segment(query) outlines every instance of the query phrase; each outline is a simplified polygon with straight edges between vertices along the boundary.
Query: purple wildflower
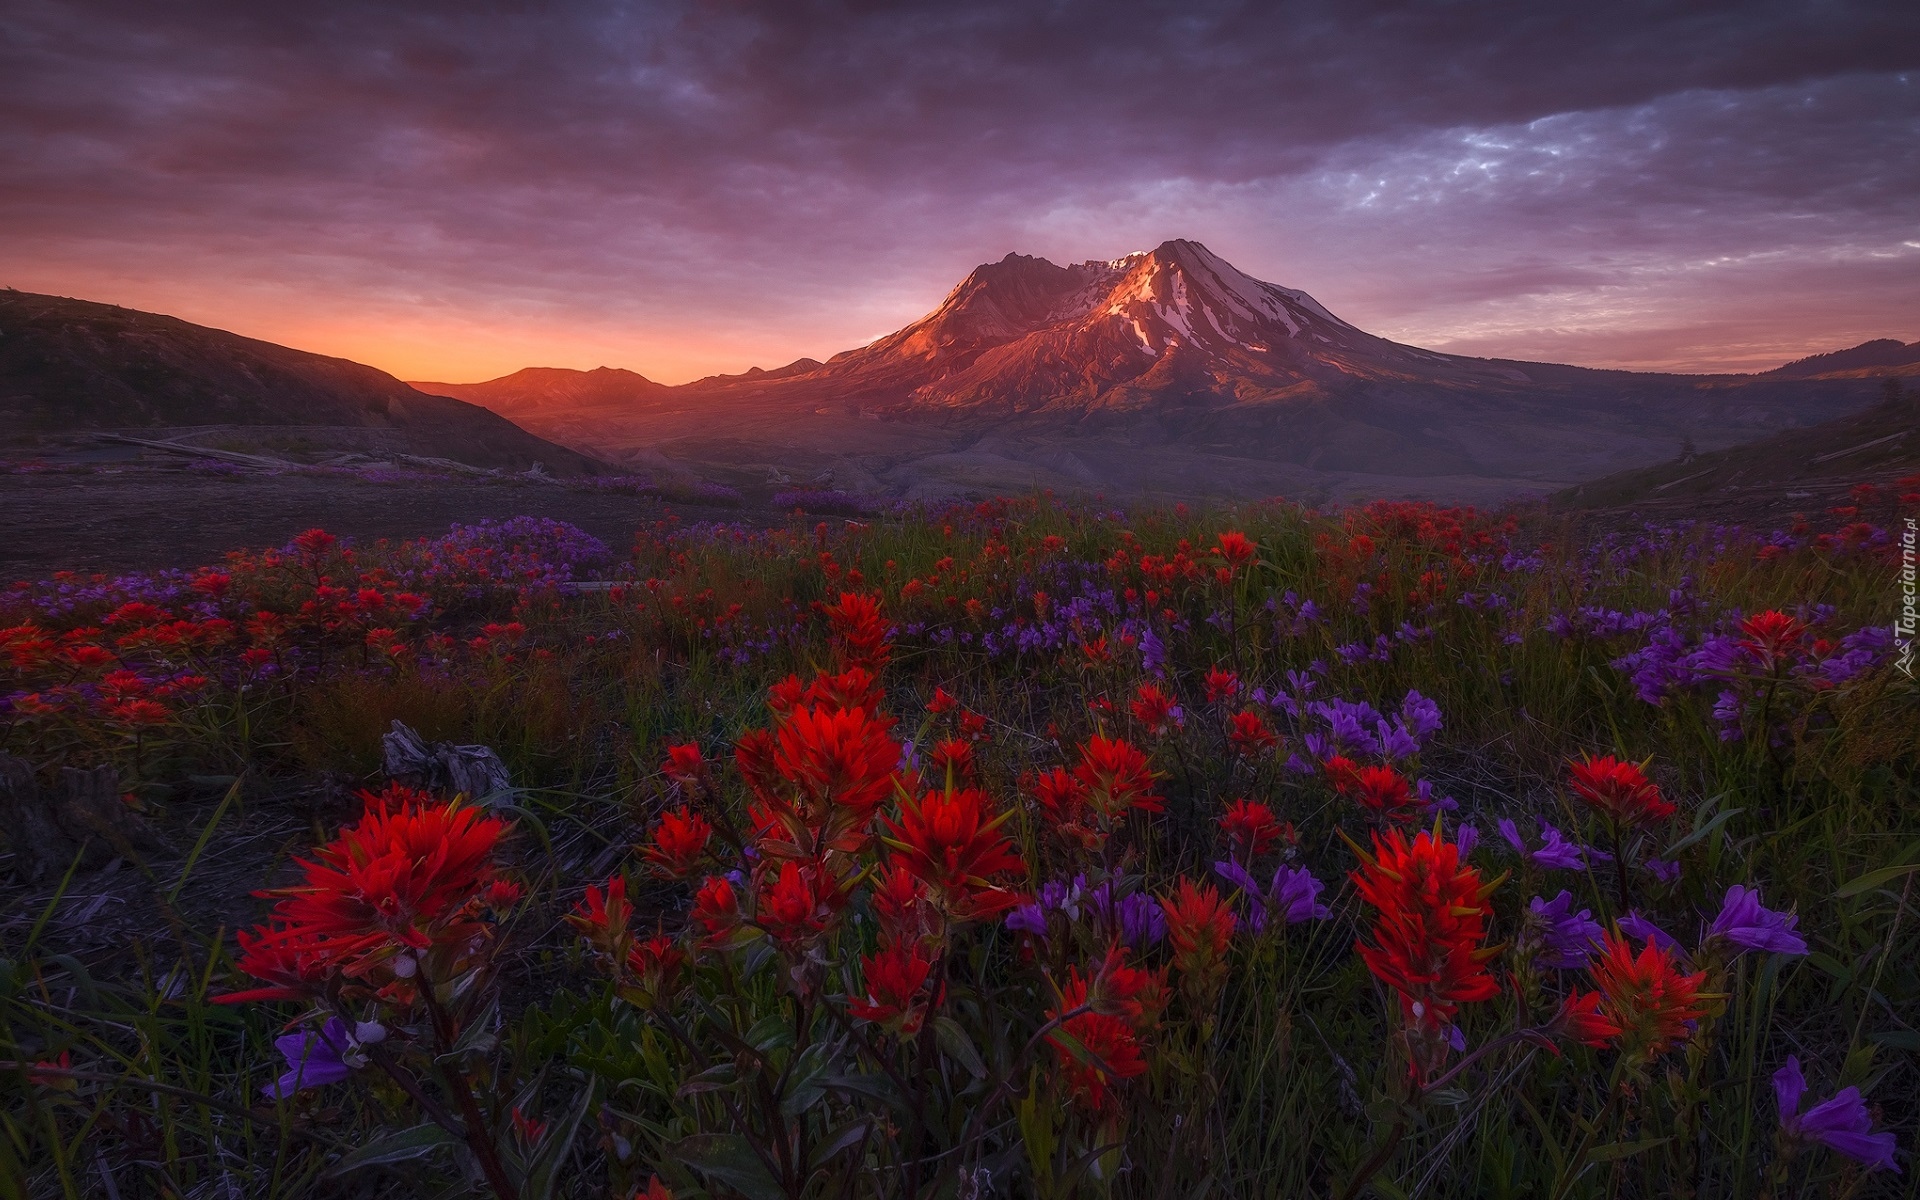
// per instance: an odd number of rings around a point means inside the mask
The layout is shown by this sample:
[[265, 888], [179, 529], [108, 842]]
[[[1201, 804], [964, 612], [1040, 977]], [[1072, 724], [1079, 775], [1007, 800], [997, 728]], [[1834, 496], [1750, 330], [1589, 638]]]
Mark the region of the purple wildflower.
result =
[[1808, 944], [1796, 931], [1797, 917], [1794, 913], [1769, 910], [1761, 904], [1758, 890], [1737, 884], [1729, 887], [1722, 910], [1708, 928], [1706, 937], [1721, 937], [1741, 948], [1802, 956], [1808, 952]]
[[263, 1087], [262, 1092], [273, 1099], [285, 1099], [300, 1090], [343, 1081], [351, 1074], [352, 1066], [347, 1060], [353, 1053], [355, 1048], [344, 1024], [339, 1017], [330, 1017], [317, 1034], [311, 1030], [301, 1030], [286, 1034], [276, 1039], [274, 1044], [290, 1069], [276, 1081]]
[[1524, 943], [1534, 949], [1537, 963], [1546, 967], [1567, 970], [1586, 967], [1594, 952], [1594, 946], [1604, 933], [1602, 926], [1592, 919], [1590, 910], [1582, 909], [1575, 913], [1572, 909], [1573, 896], [1570, 891], [1562, 890], [1552, 901], [1535, 896], [1530, 903], [1526, 923], [1527, 933], [1523, 935]]
[[1464, 859], [1478, 843], [1480, 836], [1479, 830], [1472, 823], [1462, 823], [1457, 827], [1455, 838], [1459, 856]]
[[1671, 953], [1677, 953], [1681, 949], [1677, 940], [1666, 933], [1636, 911], [1631, 911], [1619, 918], [1617, 925], [1624, 932], [1643, 941], [1651, 942]]
[[1670, 885], [1678, 880], [1681, 874], [1681, 867], [1678, 862], [1651, 857], [1647, 857], [1639, 865], [1661, 883]]
[[1263, 891], [1244, 867], [1230, 860], [1214, 863], [1216, 872], [1248, 895], [1252, 902], [1247, 924], [1256, 933], [1263, 931], [1270, 916], [1278, 917], [1283, 925], [1292, 925], [1315, 919], [1329, 919], [1332, 911], [1317, 900], [1325, 885], [1304, 868], [1278, 867], [1268, 888]]
[[1808, 1087], [1796, 1055], [1788, 1058], [1786, 1065], [1772, 1076], [1783, 1134], [1792, 1139], [1824, 1145], [1867, 1166], [1868, 1170], [1886, 1169], [1901, 1172], [1894, 1160], [1896, 1141], [1892, 1132], [1871, 1133], [1872, 1121], [1858, 1088], [1850, 1086], [1804, 1112], [1799, 1111]]

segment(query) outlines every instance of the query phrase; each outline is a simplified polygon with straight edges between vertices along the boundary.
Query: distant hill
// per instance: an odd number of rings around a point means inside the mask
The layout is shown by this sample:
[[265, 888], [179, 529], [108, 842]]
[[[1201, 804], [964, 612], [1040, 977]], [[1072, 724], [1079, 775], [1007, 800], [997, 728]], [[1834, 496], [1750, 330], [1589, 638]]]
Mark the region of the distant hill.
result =
[[1817, 425], [1735, 446], [1601, 478], [1560, 491], [1551, 499], [1556, 508], [1629, 509], [1650, 517], [1669, 516], [1748, 522], [1793, 511], [1813, 511], [1839, 503], [1848, 488], [1862, 482], [1885, 483], [1920, 471], [1920, 370], [1908, 387], [1893, 378], [1881, 381], [1882, 403]]
[[0, 430], [20, 434], [214, 425], [336, 427], [392, 430], [413, 454], [448, 458], [478, 466], [524, 469], [537, 461], [556, 474], [594, 473], [601, 467], [592, 457], [539, 438], [484, 407], [448, 397], [428, 395], [371, 366], [287, 348], [161, 315], [80, 300], [0, 290]]
[[1903, 374], [1920, 374], [1920, 341], [1904, 344], [1895, 339], [1875, 339], [1847, 349], [1802, 358], [1765, 373], [1761, 377], [1786, 378], [1862, 378]]
[[1377, 337], [1341, 319], [1304, 291], [1252, 278], [1196, 241], [1177, 239], [1116, 259], [1065, 265], [1015, 253], [976, 268], [923, 320], [831, 359], [665, 387], [629, 372], [525, 371], [481, 384], [418, 384], [490, 406], [543, 435], [607, 455], [659, 454], [704, 465], [810, 474], [826, 467], [863, 486], [913, 494], [1042, 487], [1175, 497], [1287, 495], [1307, 500], [1386, 495], [1490, 501], [1670, 459], [1687, 438], [1709, 450], [1832, 418], [1872, 403], [1877, 385], [1867, 378], [1650, 374], [1443, 354]]

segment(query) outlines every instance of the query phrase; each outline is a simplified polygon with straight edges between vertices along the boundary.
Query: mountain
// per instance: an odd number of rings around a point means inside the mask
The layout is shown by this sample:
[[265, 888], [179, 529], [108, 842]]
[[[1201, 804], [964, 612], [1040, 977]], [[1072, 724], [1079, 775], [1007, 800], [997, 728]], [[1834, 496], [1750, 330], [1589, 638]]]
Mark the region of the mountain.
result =
[[0, 428], [19, 434], [212, 426], [378, 429], [392, 432], [409, 453], [454, 459], [478, 466], [525, 469], [537, 461], [558, 474], [594, 473], [600, 467], [590, 456], [538, 438], [487, 408], [448, 397], [426, 394], [371, 366], [283, 347], [160, 315], [80, 300], [0, 290]]
[[[1890, 377], [1880, 380], [1881, 402], [1862, 411], [1722, 450], [1681, 457], [1656, 465], [1615, 474], [1564, 490], [1551, 498], [1557, 507], [1630, 511], [1639, 519], [1657, 519], [1664, 516], [1761, 523], [1798, 511], [1810, 512], [1847, 503], [1846, 492], [1859, 483], [1889, 484], [1920, 472], [1920, 391], [1904, 387], [1901, 381]], [[1911, 484], [1890, 489], [1887, 495], [1916, 489]]]
[[708, 466], [810, 473], [824, 466], [861, 485], [912, 494], [1046, 486], [1179, 496], [1285, 494], [1308, 499], [1385, 494], [1480, 500], [1543, 490], [1671, 458], [1685, 440], [1709, 450], [1841, 415], [1873, 401], [1871, 379], [1649, 374], [1441, 354], [1374, 336], [1339, 318], [1305, 292], [1252, 278], [1194, 240], [1170, 240], [1150, 251], [1063, 266], [1017, 253], [974, 269], [925, 319], [829, 360], [663, 387], [635, 376], [577, 403], [565, 395], [585, 382], [562, 372], [458, 386], [458, 395], [508, 413], [541, 434], [611, 455], [663, 454]]
[[1904, 344], [1895, 339], [1875, 339], [1847, 349], [1796, 360], [1764, 374], [1771, 377], [1790, 378], [1851, 378], [1888, 376], [1899, 373], [1920, 373], [1920, 341]]

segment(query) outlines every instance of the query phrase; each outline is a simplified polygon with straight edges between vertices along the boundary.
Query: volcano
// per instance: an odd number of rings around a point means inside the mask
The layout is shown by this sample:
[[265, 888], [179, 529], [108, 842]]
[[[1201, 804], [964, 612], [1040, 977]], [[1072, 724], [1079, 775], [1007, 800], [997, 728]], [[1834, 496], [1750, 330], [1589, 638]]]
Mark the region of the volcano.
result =
[[881, 339], [831, 357], [667, 387], [626, 371], [531, 370], [482, 384], [416, 383], [423, 390], [482, 404], [538, 433], [592, 452], [778, 472], [833, 468], [864, 485], [895, 491], [982, 490], [1039, 485], [1187, 494], [1406, 495], [1480, 499], [1559, 486], [1664, 460], [1686, 448], [1715, 449], [1857, 411], [1877, 398], [1874, 370], [1725, 376], [1651, 374], [1443, 354], [1375, 336], [1343, 320], [1304, 291], [1252, 278], [1196, 240], [1177, 239], [1120, 258], [1063, 265], [1017, 253], [976, 268], [927, 316]]

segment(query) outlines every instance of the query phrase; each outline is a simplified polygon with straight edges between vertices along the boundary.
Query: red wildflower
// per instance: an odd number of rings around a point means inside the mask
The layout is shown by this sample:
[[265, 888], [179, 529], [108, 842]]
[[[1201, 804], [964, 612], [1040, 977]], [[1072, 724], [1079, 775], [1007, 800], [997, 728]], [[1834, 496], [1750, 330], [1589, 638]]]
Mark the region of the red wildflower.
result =
[[740, 923], [739, 903], [730, 881], [722, 876], [709, 876], [696, 893], [691, 914], [692, 920], [701, 928], [705, 940], [712, 942], [722, 940], [735, 931]]
[[1225, 974], [1227, 953], [1236, 923], [1231, 907], [1211, 885], [1197, 885], [1183, 876], [1178, 882], [1173, 896], [1159, 901], [1166, 916], [1168, 941], [1173, 953], [1173, 962], [1183, 976], [1193, 977], [1203, 991]]
[[1257, 552], [1257, 546], [1240, 531], [1227, 531], [1218, 535], [1215, 553], [1226, 562], [1230, 568], [1236, 569], [1253, 560]]
[[690, 789], [698, 786], [709, 777], [709, 767], [697, 743], [669, 745], [666, 761], [662, 764], [662, 771], [670, 781]]
[[930, 714], [937, 715], [943, 714], [957, 706], [959, 702], [941, 687], [936, 686], [935, 693], [927, 705], [927, 710]]
[[927, 792], [916, 801], [903, 800], [900, 821], [883, 818], [890, 832], [888, 844], [899, 853], [901, 862], [941, 898], [947, 911], [959, 921], [986, 917], [1020, 903], [1020, 894], [997, 887], [990, 877], [1010, 871], [1025, 871], [1025, 864], [998, 830], [1012, 813], [989, 817], [990, 803], [985, 793], [973, 787]]
[[1252, 710], [1245, 710], [1232, 715], [1229, 724], [1229, 742], [1237, 753], [1251, 758], [1273, 750], [1278, 746], [1278, 737], [1262, 715]]
[[626, 960], [627, 971], [633, 983], [628, 997], [643, 1007], [649, 1007], [671, 996], [678, 986], [681, 971], [686, 961], [685, 953], [672, 938], [661, 934], [633, 944]]
[[1104, 842], [1106, 835], [1089, 817], [1087, 788], [1064, 768], [1056, 767], [1025, 780], [1026, 788], [1038, 804], [1049, 830], [1069, 845], [1088, 850], [1096, 849]]
[[861, 960], [867, 992], [864, 999], [849, 998], [848, 1009], [854, 1017], [886, 1026], [889, 1032], [910, 1036], [918, 1032], [927, 1013], [927, 997], [922, 993], [933, 964], [921, 954], [918, 944], [895, 944]]
[[626, 959], [631, 940], [628, 929], [632, 912], [626, 893], [626, 879], [622, 874], [609, 879], [604, 892], [597, 886], [588, 886], [581, 903], [566, 919], [610, 962], [617, 964]]
[[1322, 765], [1329, 784], [1339, 794], [1348, 795], [1355, 786], [1355, 775], [1359, 767], [1353, 760], [1341, 755], [1335, 755], [1325, 759]]
[[1740, 622], [1740, 629], [1744, 636], [1739, 644], [1765, 671], [1770, 671], [1791, 660], [1809, 630], [1807, 624], [1776, 610], [1770, 610], [1747, 617]]
[[886, 664], [890, 656], [891, 625], [882, 617], [879, 596], [856, 593], [842, 593], [838, 603], [825, 609], [834, 636], [840, 643], [846, 664], [877, 672]]
[[931, 901], [925, 884], [903, 862], [895, 861], [878, 868], [870, 901], [884, 941], [892, 943], [915, 943], [939, 938], [943, 922], [937, 908]]
[[1288, 832], [1277, 819], [1268, 805], [1243, 799], [1234, 800], [1219, 819], [1220, 828], [1229, 841], [1232, 857], [1243, 864], [1249, 863], [1261, 856]]
[[1635, 1062], [1653, 1059], [1689, 1035], [1689, 1025], [1707, 1015], [1708, 1008], [1699, 991], [1706, 972], [1685, 975], [1677, 969], [1673, 953], [1650, 940], [1636, 957], [1628, 940], [1611, 930], [1605, 935], [1602, 949], [1589, 968], [1601, 996], [1599, 1012], [1617, 1027], [1620, 1050]]
[[831, 712], [816, 708], [797, 707], [777, 729], [773, 765], [783, 779], [798, 789], [803, 807], [819, 813], [829, 803], [849, 809], [861, 825], [886, 797], [901, 752], [899, 744], [890, 736], [891, 721], [859, 709]]
[[635, 1193], [633, 1200], [675, 1200], [672, 1190], [656, 1174], [651, 1176], [648, 1185]]
[[961, 737], [970, 741], [977, 741], [986, 738], [987, 718], [982, 714], [964, 710], [959, 717], [959, 729]]
[[172, 715], [170, 710], [160, 703], [144, 699], [134, 699], [107, 705], [107, 715], [117, 723], [133, 728], [143, 728], [164, 724]]
[[1553, 1023], [1570, 1039], [1595, 1048], [1604, 1048], [1623, 1032], [1618, 1024], [1601, 1011], [1603, 997], [1599, 992], [1576, 993], [1567, 996]]
[[1678, 810], [1676, 806], [1662, 798], [1657, 787], [1647, 779], [1641, 766], [1608, 756], [1598, 758], [1586, 757], [1569, 765], [1574, 793], [1599, 810], [1618, 828], [1635, 828], [1668, 818]]
[[838, 674], [817, 676], [806, 689], [800, 703], [831, 711], [858, 709], [878, 715], [884, 695], [875, 675], [865, 667], [855, 665]]
[[955, 738], [941, 740], [934, 745], [929, 753], [929, 764], [935, 778], [969, 784], [978, 782], [972, 744], [964, 740]]
[[1208, 703], [1215, 704], [1229, 702], [1237, 696], [1241, 682], [1236, 674], [1216, 666], [1209, 669], [1205, 679], [1206, 698]]
[[[1108, 1082], [1137, 1077], [1148, 1069], [1134, 1030], [1122, 1017], [1091, 1011], [1069, 1017], [1047, 1036], [1059, 1056], [1059, 1069], [1070, 1095], [1092, 1109], [1101, 1109], [1112, 1097]], [[1068, 984], [1062, 989], [1059, 1004], [1047, 1012], [1050, 1020], [1088, 1004], [1088, 984], [1075, 969], [1070, 969]]]
[[787, 860], [783, 862], [776, 878], [762, 889], [756, 912], [758, 922], [779, 940], [791, 942], [804, 940], [825, 931], [832, 921], [838, 899], [836, 883], [824, 869]]
[[1143, 683], [1129, 706], [1133, 714], [1153, 735], [1163, 735], [1182, 723], [1182, 714], [1172, 698], [1154, 683]]
[[1486, 965], [1498, 950], [1482, 948], [1491, 909], [1486, 900], [1498, 883], [1483, 884], [1476, 869], [1461, 866], [1456, 845], [1423, 830], [1410, 845], [1400, 830], [1373, 836], [1374, 855], [1362, 854], [1362, 867], [1350, 875], [1363, 899], [1379, 911], [1373, 931], [1375, 945], [1360, 943], [1355, 947], [1374, 975], [1397, 991], [1408, 1028], [1430, 1037], [1450, 1026], [1461, 1003], [1491, 999], [1499, 990]]
[[338, 540], [336, 536], [320, 528], [311, 528], [292, 538], [292, 545], [311, 560], [318, 560], [334, 547]]
[[1096, 735], [1081, 747], [1081, 762], [1073, 769], [1073, 777], [1084, 789], [1088, 804], [1107, 821], [1119, 820], [1131, 807], [1157, 813], [1164, 808], [1162, 799], [1151, 792], [1155, 779], [1144, 753], [1125, 741]]
[[1410, 785], [1406, 778], [1391, 766], [1371, 765], [1349, 769], [1335, 785], [1338, 792], [1354, 799], [1372, 812], [1402, 818], [1413, 815], [1407, 809], [1411, 802]]
[[1143, 1033], [1154, 1028], [1171, 999], [1167, 986], [1167, 965], [1152, 971], [1128, 965], [1129, 952], [1125, 946], [1114, 945], [1110, 947], [1098, 971], [1088, 986], [1087, 997], [1095, 1012], [1122, 1017], [1137, 1031]]
[[654, 843], [643, 850], [643, 856], [670, 877], [683, 877], [691, 872], [703, 856], [713, 830], [711, 824], [685, 805], [676, 810], [664, 813], [655, 832]]
[[391, 784], [383, 793], [362, 793], [368, 805], [361, 821], [315, 852], [315, 861], [303, 863], [303, 883], [264, 894], [282, 897], [275, 909], [275, 927], [263, 929], [250, 945], [244, 938], [241, 969], [268, 971], [261, 978], [283, 978], [289, 969], [301, 979], [336, 970], [350, 978], [365, 978], [380, 969], [404, 980], [415, 975], [420, 954], [445, 954], [436, 982], [443, 982], [462, 966], [477, 941], [484, 941], [490, 928], [478, 913], [496, 871], [491, 858], [508, 825], [473, 808], [438, 802], [425, 793]]

